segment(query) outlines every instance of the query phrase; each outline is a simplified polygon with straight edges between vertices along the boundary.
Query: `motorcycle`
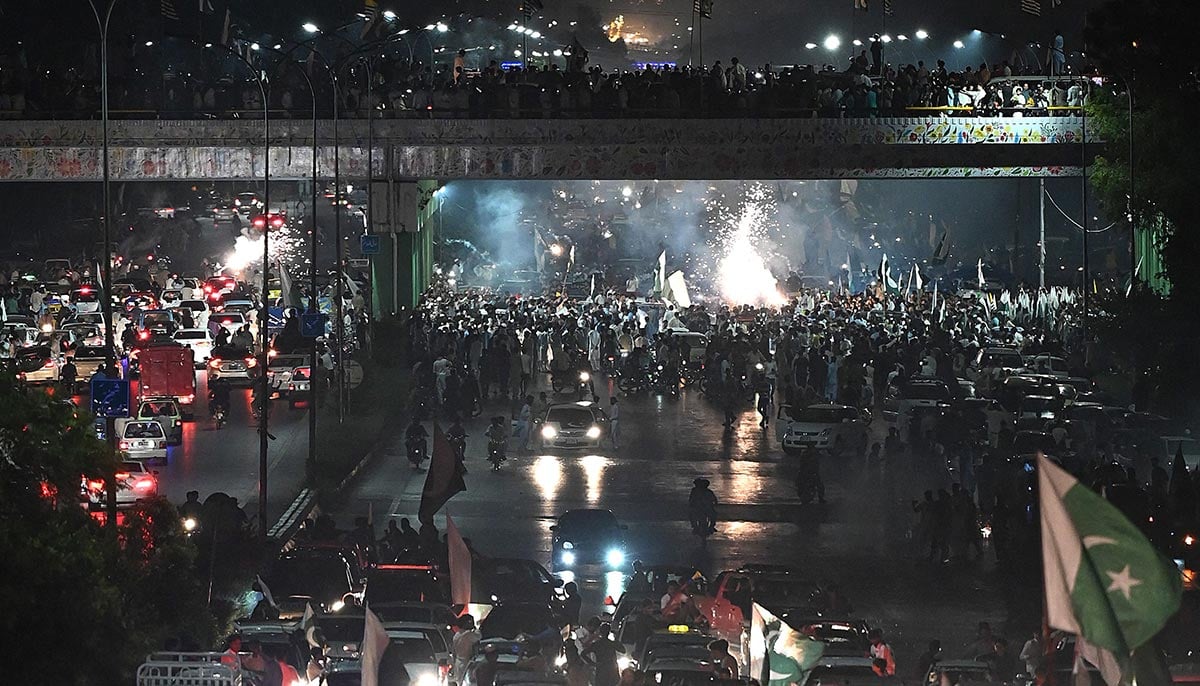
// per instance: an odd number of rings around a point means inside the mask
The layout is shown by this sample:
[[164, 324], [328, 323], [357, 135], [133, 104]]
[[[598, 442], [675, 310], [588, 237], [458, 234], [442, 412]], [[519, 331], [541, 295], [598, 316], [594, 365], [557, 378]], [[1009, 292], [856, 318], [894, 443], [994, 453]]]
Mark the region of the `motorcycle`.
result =
[[716, 531], [716, 522], [715, 513], [708, 511], [693, 510], [690, 514], [690, 521], [693, 534], [700, 538], [702, 546], [706, 545], [707, 538]]
[[212, 417], [216, 429], [220, 430], [226, 422], [226, 410], [222, 407], [218, 406], [212, 410]]
[[802, 473], [797, 476], [795, 484], [798, 498], [803, 505], [811, 504], [820, 494], [823, 501], [823, 496], [819, 493], [818, 484], [816, 479]]
[[447, 435], [447, 439], [453, 450], [457, 460], [461, 462], [465, 460], [466, 439], [467, 437], [465, 433], [460, 435]]
[[199, 532], [200, 526], [199, 518], [189, 515], [182, 518], [181, 523], [183, 529], [185, 533], [185, 537], [189, 539]]
[[421, 465], [425, 460], [427, 456], [427, 443], [425, 437], [409, 437], [406, 441], [408, 459], [414, 469], [419, 469]]
[[500, 441], [490, 440], [488, 446], [488, 459], [492, 466], [492, 471], [499, 471], [501, 465], [506, 459], [504, 442]]

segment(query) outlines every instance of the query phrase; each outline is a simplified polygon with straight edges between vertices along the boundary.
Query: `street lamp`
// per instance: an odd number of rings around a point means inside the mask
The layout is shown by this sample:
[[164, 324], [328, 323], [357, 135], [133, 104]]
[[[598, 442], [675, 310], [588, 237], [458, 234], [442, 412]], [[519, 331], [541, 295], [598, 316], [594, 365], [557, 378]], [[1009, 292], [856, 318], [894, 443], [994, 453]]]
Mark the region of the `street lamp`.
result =
[[809, 50], [815, 49], [818, 46], [814, 43], [810, 42], [807, 42], [804, 47]]
[[825, 49], [829, 51], [835, 51], [840, 47], [841, 43], [840, 39], [835, 35], [829, 35], [824, 40], [823, 44]]
[[915, 33], [915, 37], [919, 40], [926, 40], [929, 34], [923, 29], [918, 29]]
[[382, 14], [385, 20], [391, 22], [396, 20], [397, 14], [392, 10], [385, 10]]
[[964, 44], [962, 40], [955, 40], [953, 43], [953, 47], [956, 49], [962, 49], [964, 48]]
[[307, 33], [311, 34], [315, 34], [321, 32], [318, 26], [311, 22], [307, 22], [302, 25], [302, 29]]

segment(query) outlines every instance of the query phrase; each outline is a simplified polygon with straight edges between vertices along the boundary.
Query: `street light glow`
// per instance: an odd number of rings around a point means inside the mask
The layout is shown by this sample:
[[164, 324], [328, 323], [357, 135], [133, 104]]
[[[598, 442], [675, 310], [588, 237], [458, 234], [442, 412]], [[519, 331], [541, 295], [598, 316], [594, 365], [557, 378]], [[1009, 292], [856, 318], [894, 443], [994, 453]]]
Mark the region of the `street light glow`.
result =
[[447, 32], [450, 28], [444, 23], [440, 22], [436, 24], [436, 30], [441, 33]]
[[388, 21], [394, 21], [397, 17], [396, 13], [391, 10], [385, 10], [383, 13], [383, 17]]
[[429, 24], [424, 27], [424, 30], [429, 31], [436, 29], [434, 24]]
[[881, 41], [885, 44], [889, 44], [892, 40], [891, 36], [887, 34], [883, 34], [880, 38]]
[[556, 49], [552, 52], [555, 57], [559, 57], [563, 56], [563, 51], [560, 49]]
[[155, 43], [151, 40], [149, 40], [144, 43], [145, 47], [152, 47]]
[[956, 49], [960, 49], [964, 48], [964, 44], [963, 41], [959, 40], [955, 40], [952, 46]]
[[319, 32], [319, 28], [313, 22], [308, 22], [302, 25], [302, 29], [307, 33], [314, 34]]
[[818, 46], [814, 43], [810, 42], [807, 42], [804, 47], [809, 50], [815, 49]]
[[397, 32], [397, 35], [404, 35], [408, 33], [410, 29], [405, 28]]
[[853, 45], [857, 47], [861, 47], [862, 45], [862, 41], [858, 39], [854, 39], [852, 42]]
[[250, 45], [251, 50], [256, 51], [260, 50], [261, 47], [259, 43], [255, 42]]
[[534, 31], [529, 34], [531, 38], [537, 39], [541, 39], [541, 35], [539, 31]]
[[907, 36], [903, 34], [899, 34], [896, 38], [900, 41], [907, 41], [908, 37]]
[[915, 33], [916, 38], [920, 40], [924, 40], [928, 38], [928, 33], [923, 29], [918, 29]]
[[828, 35], [823, 42], [825, 49], [831, 51], [836, 50], [840, 47], [841, 43], [840, 39], [835, 35]]

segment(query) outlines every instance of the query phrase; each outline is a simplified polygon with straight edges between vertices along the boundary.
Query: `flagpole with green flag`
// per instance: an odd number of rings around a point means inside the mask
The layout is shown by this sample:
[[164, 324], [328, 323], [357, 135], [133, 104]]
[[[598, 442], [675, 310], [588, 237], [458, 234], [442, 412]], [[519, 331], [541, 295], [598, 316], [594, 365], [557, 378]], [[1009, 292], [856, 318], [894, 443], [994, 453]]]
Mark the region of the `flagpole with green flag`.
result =
[[1178, 570], [1158, 552], [1137, 527], [1113, 505], [1039, 453], [1037, 460], [1046, 615], [1048, 626], [1077, 635], [1080, 656], [1100, 668], [1107, 684], [1115, 686], [1131, 668], [1134, 651], [1150, 642], [1179, 608], [1182, 590]]
[[423, 523], [431, 523], [435, 514], [456, 494], [466, 490], [462, 469], [453, 449], [439, 425], [435, 421], [433, 431], [433, 448], [430, 463], [423, 488], [418, 513], [418, 520]]

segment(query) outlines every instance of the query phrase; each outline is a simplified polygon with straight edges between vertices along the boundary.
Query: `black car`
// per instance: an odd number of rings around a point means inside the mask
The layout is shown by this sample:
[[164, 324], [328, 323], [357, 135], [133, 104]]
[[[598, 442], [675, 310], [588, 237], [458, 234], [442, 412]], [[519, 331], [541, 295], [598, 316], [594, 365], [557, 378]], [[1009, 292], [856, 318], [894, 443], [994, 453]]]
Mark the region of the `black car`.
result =
[[474, 601], [483, 603], [506, 602], [531, 602], [557, 604], [559, 594], [558, 590], [563, 584], [562, 580], [555, 578], [536, 561], [516, 558], [491, 558], [481, 562], [475, 572], [476, 583], [472, 593]]
[[[333, 547], [297, 548], [284, 554], [274, 563], [268, 579], [268, 586], [278, 611], [278, 619], [296, 619], [303, 615], [306, 604], [311, 604], [316, 613], [338, 613], [356, 603], [361, 591], [357, 563], [349, 553]], [[261, 602], [258, 606], [268, 613], [269, 608], [262, 608], [267, 602]], [[261, 614], [256, 607], [256, 614]]]
[[569, 511], [560, 516], [556, 525], [551, 527], [553, 533], [552, 546], [552, 567], [557, 570], [575, 568], [587, 565], [601, 565], [608, 569], [619, 570], [625, 568], [626, 554], [623, 531], [627, 528], [619, 523], [611, 511], [599, 509], [578, 509]]
[[480, 626], [481, 635], [483, 639], [501, 638], [516, 639], [520, 634], [533, 635], [539, 634], [548, 627], [562, 628], [563, 624], [559, 616], [548, 603], [516, 603], [499, 603], [486, 616]]

